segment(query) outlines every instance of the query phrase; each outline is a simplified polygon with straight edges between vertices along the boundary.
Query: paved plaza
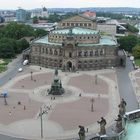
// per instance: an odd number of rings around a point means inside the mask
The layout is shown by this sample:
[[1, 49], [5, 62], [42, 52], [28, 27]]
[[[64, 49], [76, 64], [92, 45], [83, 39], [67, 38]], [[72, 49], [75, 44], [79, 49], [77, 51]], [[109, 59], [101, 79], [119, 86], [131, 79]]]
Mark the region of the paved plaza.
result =
[[[23, 138], [34, 139], [40, 139], [40, 107], [42, 108], [43, 114], [43, 133], [44, 139], [53, 139], [51, 140], [60, 139], [66, 139], [71, 138], [78, 137], [78, 125], [84, 125], [86, 130], [88, 127], [88, 133], [85, 135], [91, 135], [91, 134], [99, 132], [99, 126], [96, 122], [103, 116], [107, 121], [107, 126], [110, 126], [114, 121], [118, 113], [118, 105], [120, 101], [118, 90], [117, 80], [116, 75], [116, 71], [112, 69], [92, 71], [81, 71], [73, 73], [59, 71], [58, 75], [66, 92], [64, 95], [56, 96], [48, 95], [48, 90], [50, 87], [54, 77], [54, 70], [43, 68], [36, 66], [28, 66], [24, 71], [20, 73], [14, 78], [8, 80], [10, 81], [0, 88], [1, 91], [6, 90], [8, 91], [9, 95], [6, 99], [8, 105], [5, 105], [4, 98], [0, 98], [0, 104], [1, 108], [0, 113], [0, 132], [11, 136], [15, 136]], [[93, 99], [93, 113], [91, 110], [91, 99]]]

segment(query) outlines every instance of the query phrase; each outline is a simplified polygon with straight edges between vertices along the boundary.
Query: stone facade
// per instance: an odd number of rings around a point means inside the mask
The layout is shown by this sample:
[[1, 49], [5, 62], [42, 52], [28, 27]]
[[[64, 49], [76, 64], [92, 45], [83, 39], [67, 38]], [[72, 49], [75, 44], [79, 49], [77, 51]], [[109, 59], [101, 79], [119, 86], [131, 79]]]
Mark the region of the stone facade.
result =
[[58, 24], [59, 28], [63, 28], [74, 27], [82, 27], [92, 29], [97, 29], [97, 24], [95, 18], [92, 19], [92, 18], [82, 15], [76, 15], [78, 16], [74, 16], [70, 18], [63, 20]]
[[[94, 30], [85, 28], [77, 27], [72, 27], [68, 28], [61, 28], [53, 31], [48, 35], [38, 40], [33, 41], [30, 47], [31, 48], [30, 55], [30, 60], [31, 64], [38, 65], [43, 67], [54, 68], [58, 68], [67, 71], [88, 70], [99, 69], [118, 66], [122, 63], [118, 61], [124, 61], [124, 59], [121, 59], [119, 55], [118, 54], [118, 49], [117, 42], [115, 38], [110, 36], [101, 36], [99, 31]], [[72, 17], [68, 20], [71, 21]], [[64, 23], [62, 21], [60, 24]]]
[[107, 34], [114, 35], [115, 36], [117, 32], [117, 26], [114, 24], [98, 24], [97, 26], [97, 30], [101, 31], [102, 32]]

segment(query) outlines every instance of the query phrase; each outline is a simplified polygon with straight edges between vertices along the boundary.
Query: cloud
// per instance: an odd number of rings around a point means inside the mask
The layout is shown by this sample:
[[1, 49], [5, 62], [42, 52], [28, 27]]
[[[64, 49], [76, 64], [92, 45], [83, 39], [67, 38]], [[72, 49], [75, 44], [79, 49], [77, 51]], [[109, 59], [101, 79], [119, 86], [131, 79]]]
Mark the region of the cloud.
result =
[[140, 4], [140, 0], [109, 0], [0, 0], [0, 9], [17, 9], [17, 7], [21, 7], [25, 9], [30, 9], [42, 7], [43, 5], [49, 8], [59, 7], [79, 7], [77, 8], [84, 7], [140, 7], [139, 2]]

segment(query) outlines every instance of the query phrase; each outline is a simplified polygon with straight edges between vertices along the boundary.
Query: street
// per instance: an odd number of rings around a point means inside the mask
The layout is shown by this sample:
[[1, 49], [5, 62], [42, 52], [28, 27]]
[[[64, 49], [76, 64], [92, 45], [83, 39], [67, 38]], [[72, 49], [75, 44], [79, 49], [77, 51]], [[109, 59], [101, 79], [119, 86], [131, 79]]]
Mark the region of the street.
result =
[[128, 57], [127, 60], [126, 66], [124, 69], [123, 67], [117, 68], [117, 74], [118, 84], [119, 88], [120, 98], [125, 98], [123, 99], [127, 102], [126, 111], [131, 111], [137, 109], [138, 109], [138, 103], [135, 95], [133, 89], [131, 82], [130, 78], [129, 80], [129, 74], [128, 76], [129, 72], [132, 72], [130, 71], [134, 70], [132, 63], [129, 59]]
[[22, 68], [22, 56], [21, 55], [19, 56], [14, 60], [12, 62], [8, 67], [8, 70], [2, 74], [2, 76], [0, 78], [0, 86], [1, 86], [8, 82], [9, 80], [10, 79], [11, 79], [16, 76], [17, 72], [18, 74], [18, 70], [21, 66]]

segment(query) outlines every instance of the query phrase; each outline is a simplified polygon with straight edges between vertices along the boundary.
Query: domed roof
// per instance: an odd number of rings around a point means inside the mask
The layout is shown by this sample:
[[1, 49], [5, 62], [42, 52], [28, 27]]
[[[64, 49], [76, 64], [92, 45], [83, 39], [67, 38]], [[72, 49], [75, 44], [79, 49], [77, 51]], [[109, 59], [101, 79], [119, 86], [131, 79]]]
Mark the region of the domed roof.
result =
[[47, 8], [45, 7], [42, 8], [43, 11], [47, 11]]

